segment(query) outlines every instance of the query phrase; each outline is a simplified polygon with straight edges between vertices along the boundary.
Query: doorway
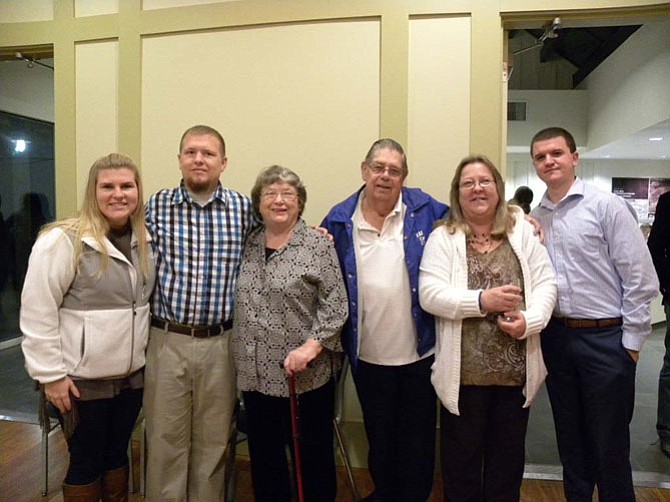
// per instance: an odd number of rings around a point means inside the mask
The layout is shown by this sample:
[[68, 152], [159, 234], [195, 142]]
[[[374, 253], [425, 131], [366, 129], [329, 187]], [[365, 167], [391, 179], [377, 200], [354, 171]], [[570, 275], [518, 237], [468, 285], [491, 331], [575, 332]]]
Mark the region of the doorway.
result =
[[[507, 199], [512, 197], [517, 186], [528, 185], [534, 192], [533, 208], [538, 203], [544, 191], [544, 185], [535, 174], [529, 154], [529, 143], [533, 134], [544, 127], [562, 126], [574, 133], [581, 154], [577, 175], [610, 192], [612, 188], [612, 178], [617, 176], [668, 177], [670, 170], [670, 121], [651, 105], [646, 110], [638, 106], [633, 113], [623, 113], [624, 119], [641, 125], [628, 131], [622, 126], [619, 134], [614, 134], [617, 124], [602, 125], [602, 116], [618, 103], [616, 93], [610, 90], [612, 104], [593, 90], [603, 78], [602, 73], [616, 61], [618, 72], [607, 77], [609, 81], [625, 86], [625, 77], [637, 78], [633, 73], [647, 71], [637, 62], [628, 68], [624, 64], [627, 54], [642, 50], [634, 45], [653, 38], [655, 33], [670, 29], [670, 22], [655, 17], [583, 18], [577, 19], [556, 15], [547, 15], [546, 19], [530, 21], [507, 20], [504, 24], [509, 59], [507, 97]], [[670, 488], [670, 460], [661, 453], [655, 428], [658, 374], [664, 352], [665, 319], [658, 298], [653, 303], [654, 330], [643, 348], [637, 370], [635, 413], [631, 425], [631, 460], [636, 485]], [[561, 471], [548, 396], [543, 388], [531, 411], [527, 440], [527, 478], [560, 479]], [[582, 64], [576, 56], [572, 60], [560, 52], [562, 30], [573, 30], [575, 36], [583, 42], [588, 37], [604, 37], [607, 50], [596, 47], [590, 48], [595, 52], [601, 51], [601, 58]], [[647, 144], [646, 132], [664, 127], [665, 145]], [[636, 95], [628, 99], [644, 104], [645, 87], [637, 86]], [[666, 44], [658, 61], [668, 61], [670, 44]], [[588, 51], [589, 47], [582, 46], [578, 50]], [[647, 79], [648, 85], [653, 86], [653, 79]], [[644, 142], [638, 142], [640, 136], [646, 137]]]
[[0, 186], [0, 364], [0, 417], [32, 422], [37, 418], [37, 393], [33, 392], [33, 384], [23, 367], [23, 355], [20, 349], [21, 334], [19, 326], [20, 296], [32, 246], [41, 227], [55, 218], [54, 106], [53, 48], [49, 46], [26, 48], [0, 48], [0, 170], [2, 182]]

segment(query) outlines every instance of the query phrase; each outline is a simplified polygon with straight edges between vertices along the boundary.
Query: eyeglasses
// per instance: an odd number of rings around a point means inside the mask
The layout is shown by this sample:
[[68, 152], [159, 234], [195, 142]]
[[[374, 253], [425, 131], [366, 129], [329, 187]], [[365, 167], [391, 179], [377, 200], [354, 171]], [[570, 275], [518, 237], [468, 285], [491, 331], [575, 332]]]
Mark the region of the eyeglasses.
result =
[[372, 163], [367, 165], [371, 172], [377, 175], [384, 174], [382, 173], [387, 172], [389, 177], [394, 178], [398, 178], [402, 177], [404, 173], [403, 170], [391, 166], [387, 166], [383, 164]]
[[262, 194], [261, 193], [261, 198], [267, 201], [274, 201], [279, 195], [282, 200], [288, 202], [294, 202], [297, 198], [297, 193], [288, 191], [278, 192], [272, 191], [268, 191]]
[[470, 190], [474, 189], [476, 185], [479, 185], [481, 189], [486, 189], [491, 187], [496, 184], [495, 180], [486, 178], [479, 180], [471, 180], [471, 179], [464, 181], [459, 184], [459, 188], [465, 190]]

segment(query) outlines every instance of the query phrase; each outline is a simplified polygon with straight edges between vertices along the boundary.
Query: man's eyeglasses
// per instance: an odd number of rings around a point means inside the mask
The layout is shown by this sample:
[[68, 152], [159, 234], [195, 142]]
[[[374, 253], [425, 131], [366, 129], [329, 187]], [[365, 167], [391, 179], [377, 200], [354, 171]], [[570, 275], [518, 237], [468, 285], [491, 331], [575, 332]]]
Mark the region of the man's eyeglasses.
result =
[[293, 192], [286, 191], [282, 192], [268, 191], [261, 194], [261, 198], [267, 201], [274, 201], [279, 195], [282, 200], [289, 202], [294, 202], [297, 198], [297, 193]]
[[367, 164], [367, 166], [373, 174], [378, 175], [382, 174], [387, 171], [389, 177], [394, 178], [401, 178], [404, 174], [403, 170], [399, 169], [395, 167], [385, 166], [384, 164], [370, 163], [372, 164]]
[[495, 185], [495, 180], [486, 178], [479, 180], [468, 180], [464, 181], [459, 184], [459, 188], [465, 190], [470, 190], [474, 189], [476, 185], [479, 185], [481, 189], [486, 189], [491, 187]]

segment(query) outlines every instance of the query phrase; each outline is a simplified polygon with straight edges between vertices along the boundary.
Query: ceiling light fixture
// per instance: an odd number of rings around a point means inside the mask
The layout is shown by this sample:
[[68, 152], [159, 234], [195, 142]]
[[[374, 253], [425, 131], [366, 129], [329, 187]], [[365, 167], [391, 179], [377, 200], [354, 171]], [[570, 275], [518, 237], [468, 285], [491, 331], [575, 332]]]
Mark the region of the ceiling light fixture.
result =
[[28, 68], [33, 68], [35, 64], [54, 70], [54, 67], [41, 62], [35, 59], [20, 52], [16, 52], [15, 54], [16, 58], [22, 60], [26, 62]]
[[647, 140], [652, 141], [661, 141], [665, 138], [661, 137], [651, 137]]

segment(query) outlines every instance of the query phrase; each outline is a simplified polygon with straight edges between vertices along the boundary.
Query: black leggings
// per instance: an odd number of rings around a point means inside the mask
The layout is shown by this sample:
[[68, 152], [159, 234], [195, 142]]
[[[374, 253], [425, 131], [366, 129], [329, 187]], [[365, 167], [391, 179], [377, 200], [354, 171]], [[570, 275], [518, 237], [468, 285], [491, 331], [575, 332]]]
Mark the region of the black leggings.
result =
[[128, 465], [127, 449], [130, 437], [142, 405], [143, 389], [126, 389], [114, 398], [85, 401], [76, 401], [79, 415], [79, 423], [68, 442], [70, 457], [70, 463], [65, 479], [66, 484], [83, 485], [92, 483], [105, 472]]
[[[242, 392], [246, 409], [248, 429], [247, 433], [251, 464], [252, 481], [256, 502], [286, 502], [291, 500], [290, 489], [289, 472], [285, 450], [285, 443], [292, 445], [291, 415], [289, 398], [269, 396], [258, 392]], [[332, 380], [324, 385], [299, 396], [300, 434], [300, 447], [305, 501], [310, 502], [333, 502], [336, 497], [336, 488], [337, 484], [333, 449], [334, 383]]]

